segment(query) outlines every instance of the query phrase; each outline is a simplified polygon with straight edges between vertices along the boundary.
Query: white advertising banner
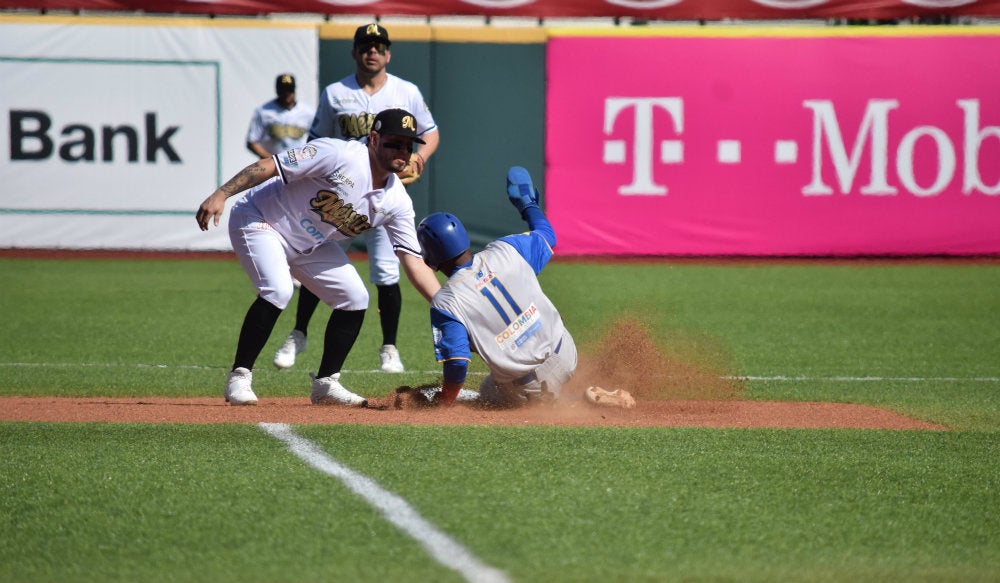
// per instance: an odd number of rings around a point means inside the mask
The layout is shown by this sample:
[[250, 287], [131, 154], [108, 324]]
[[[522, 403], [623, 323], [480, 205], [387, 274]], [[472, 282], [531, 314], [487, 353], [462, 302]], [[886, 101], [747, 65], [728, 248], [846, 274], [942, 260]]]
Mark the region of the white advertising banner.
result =
[[211, 191], [256, 158], [244, 147], [247, 128], [254, 109], [274, 96], [275, 77], [287, 71], [296, 77], [298, 99], [314, 105], [318, 91], [318, 34], [313, 24], [219, 23], [193, 19], [68, 19], [0, 20], [0, 190], [0, 248], [230, 250], [225, 222], [203, 234], [194, 220], [196, 208]]

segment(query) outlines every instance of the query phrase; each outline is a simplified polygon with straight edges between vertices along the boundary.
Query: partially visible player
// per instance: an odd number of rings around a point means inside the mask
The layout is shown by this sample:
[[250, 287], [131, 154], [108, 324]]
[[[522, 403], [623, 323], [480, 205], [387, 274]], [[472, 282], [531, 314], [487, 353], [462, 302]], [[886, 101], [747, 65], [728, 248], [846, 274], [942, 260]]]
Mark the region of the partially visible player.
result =
[[252, 370], [281, 313], [294, 295], [293, 276], [333, 308], [324, 337], [324, 351], [310, 391], [313, 404], [367, 405], [367, 401], [340, 384], [341, 368], [361, 329], [369, 299], [368, 288], [338, 242], [383, 225], [411, 283], [428, 301], [440, 286], [435, 274], [422, 262], [415, 230], [413, 204], [396, 173], [405, 168], [414, 143], [420, 143], [415, 119], [408, 111], [392, 109], [379, 112], [366, 143], [317, 138], [304, 146], [252, 163], [206, 198], [196, 213], [196, 220], [203, 231], [218, 223], [228, 198], [250, 188], [249, 192], [234, 204], [229, 219], [230, 240], [240, 262], [257, 291], [257, 297], [245, 315], [224, 396], [233, 405], [256, 405], [258, 400], [252, 388]]
[[[391, 43], [387, 30], [379, 24], [373, 23], [358, 27], [354, 36], [352, 57], [355, 62], [355, 72], [325, 88], [309, 132], [310, 138], [329, 137], [345, 140], [362, 140], [368, 135], [375, 115], [384, 109], [401, 108], [414, 113], [422, 142], [418, 150], [412, 153], [407, 168], [399, 173], [405, 185], [414, 182], [424, 171], [425, 165], [439, 145], [439, 130], [417, 85], [389, 73], [386, 68], [391, 59]], [[385, 372], [405, 372], [396, 344], [402, 300], [399, 284], [399, 265], [385, 230], [380, 228], [364, 234], [369, 257], [370, 281], [375, 285], [383, 340], [380, 355], [381, 370]], [[295, 326], [283, 345], [275, 354], [274, 365], [279, 368], [293, 367], [297, 355], [306, 349], [308, 325], [319, 300], [305, 288], [299, 294]]]
[[[492, 406], [513, 407], [559, 399], [563, 388], [576, 371], [578, 356], [573, 337], [565, 327], [560, 313], [541, 288], [537, 276], [552, 258], [556, 239], [555, 232], [538, 204], [538, 193], [527, 170], [512, 166], [507, 175], [507, 196], [529, 226], [531, 232], [503, 237], [489, 244], [480, 253], [472, 254], [468, 234], [459, 219], [448, 213], [435, 213], [422, 220], [416, 229], [424, 260], [428, 266], [445, 274], [449, 278], [432, 298], [430, 314], [437, 360], [443, 363], [443, 385], [441, 391], [431, 396], [431, 403], [450, 405], [470, 391], [463, 390], [472, 353], [477, 352], [491, 371], [480, 385], [478, 400]], [[633, 397], [623, 390], [610, 391], [591, 386], [584, 392], [588, 401], [599, 405], [628, 408], [635, 406]]]
[[275, 83], [276, 97], [257, 108], [251, 118], [246, 139], [246, 147], [260, 158], [268, 158], [275, 154], [304, 146], [308, 139], [308, 132], [315, 114], [315, 108], [296, 99], [296, 80], [291, 74], [285, 73], [278, 76]]

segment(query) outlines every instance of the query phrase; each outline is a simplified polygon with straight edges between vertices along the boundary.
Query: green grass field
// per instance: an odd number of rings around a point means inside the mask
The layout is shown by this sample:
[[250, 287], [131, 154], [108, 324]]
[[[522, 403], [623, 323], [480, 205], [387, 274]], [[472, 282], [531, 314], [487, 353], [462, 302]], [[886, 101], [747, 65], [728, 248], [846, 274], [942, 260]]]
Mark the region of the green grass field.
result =
[[[591, 349], [623, 316], [642, 320], [666, 349], [725, 362], [746, 381], [746, 399], [836, 401], [879, 406], [951, 428], [942, 432], [847, 430], [308, 425], [293, 428], [333, 459], [404, 499], [420, 516], [511, 582], [885, 582], [1000, 582], [1000, 264], [956, 262], [746, 262], [729, 263], [595, 264], [555, 262], [541, 277], [582, 348]], [[354, 582], [491, 580], [451, 569], [339, 481], [309, 466], [256, 425], [57, 424], [0, 422], [0, 581]], [[240, 325], [254, 294], [236, 261], [50, 260], [0, 259], [5, 332], [0, 339], [0, 396], [220, 396]], [[437, 378], [424, 302], [406, 285], [400, 345], [409, 373], [387, 380], [377, 369], [378, 321], [373, 310], [346, 367], [345, 384], [362, 394], [380, 397], [402, 382], [422, 383]], [[293, 322], [291, 309], [281, 319], [254, 375], [261, 396], [305, 396], [320, 353], [313, 347], [292, 371], [275, 371], [268, 362]], [[328, 311], [320, 307], [310, 336], [321, 337]]]

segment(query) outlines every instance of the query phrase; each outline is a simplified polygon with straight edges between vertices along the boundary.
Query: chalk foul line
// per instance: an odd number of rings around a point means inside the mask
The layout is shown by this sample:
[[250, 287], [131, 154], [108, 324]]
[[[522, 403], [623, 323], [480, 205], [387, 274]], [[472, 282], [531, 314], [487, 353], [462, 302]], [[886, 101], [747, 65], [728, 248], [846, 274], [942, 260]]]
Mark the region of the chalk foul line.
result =
[[260, 427], [271, 436], [287, 444], [291, 452], [310, 466], [338, 480], [351, 491], [360, 497], [377, 510], [391, 523], [416, 541], [440, 564], [460, 574], [470, 583], [511, 583], [505, 573], [485, 564], [474, 556], [469, 550], [427, 521], [401, 497], [385, 489], [374, 480], [342, 465], [327, 454], [314, 443], [296, 434], [289, 425], [278, 423], [259, 423]]

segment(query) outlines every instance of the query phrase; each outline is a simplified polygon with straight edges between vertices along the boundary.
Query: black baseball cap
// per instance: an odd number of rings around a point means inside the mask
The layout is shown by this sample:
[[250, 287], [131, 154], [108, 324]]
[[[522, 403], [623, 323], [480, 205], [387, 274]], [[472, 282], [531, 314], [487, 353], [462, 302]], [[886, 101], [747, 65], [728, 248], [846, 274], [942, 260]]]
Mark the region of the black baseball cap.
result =
[[276, 79], [276, 89], [279, 90], [285, 88], [290, 88], [291, 90], [295, 90], [296, 84], [294, 76], [287, 73], [279, 75]]
[[377, 23], [371, 23], [357, 27], [354, 37], [354, 46], [371, 42], [375, 42], [383, 44], [387, 47], [391, 45], [387, 30]]
[[415, 117], [407, 111], [402, 109], [387, 109], [377, 114], [372, 125], [372, 130], [382, 135], [392, 135], [410, 138], [414, 141], [421, 144], [425, 144], [425, 142], [417, 136], [417, 123]]

